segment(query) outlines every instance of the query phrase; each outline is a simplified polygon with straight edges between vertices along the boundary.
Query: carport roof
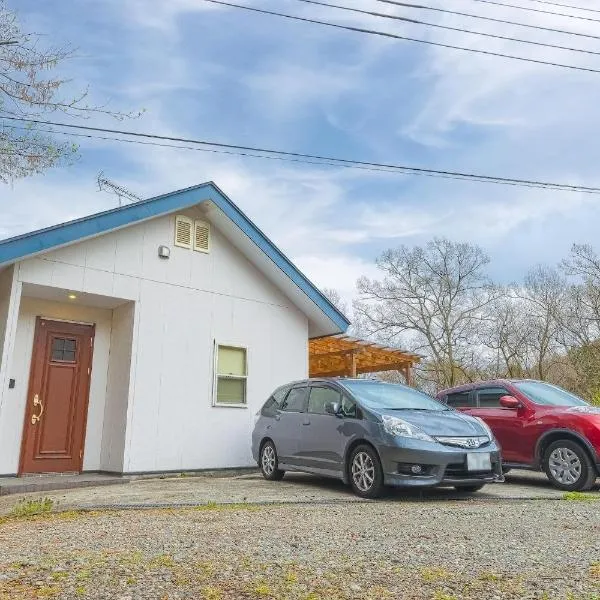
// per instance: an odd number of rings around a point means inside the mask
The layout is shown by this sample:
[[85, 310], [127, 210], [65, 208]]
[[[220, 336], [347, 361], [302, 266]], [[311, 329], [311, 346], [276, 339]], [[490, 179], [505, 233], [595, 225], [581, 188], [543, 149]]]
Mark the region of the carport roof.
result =
[[344, 376], [353, 377], [360, 374], [394, 370], [404, 371], [410, 380], [410, 369], [422, 359], [419, 355], [395, 348], [345, 335], [332, 335], [309, 340], [309, 369], [310, 377], [327, 377]]

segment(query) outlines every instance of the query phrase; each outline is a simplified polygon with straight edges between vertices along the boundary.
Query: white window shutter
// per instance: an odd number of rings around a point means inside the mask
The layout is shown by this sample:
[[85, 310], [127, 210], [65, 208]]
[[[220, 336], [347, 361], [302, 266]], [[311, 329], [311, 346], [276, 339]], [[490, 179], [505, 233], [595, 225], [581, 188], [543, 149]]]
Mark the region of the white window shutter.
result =
[[193, 249], [196, 251], [207, 253], [210, 251], [210, 224], [204, 221], [196, 220], [194, 223], [194, 238]]
[[193, 223], [191, 219], [181, 215], [177, 215], [175, 219], [175, 238], [174, 245], [180, 247], [190, 249], [192, 248], [192, 233]]

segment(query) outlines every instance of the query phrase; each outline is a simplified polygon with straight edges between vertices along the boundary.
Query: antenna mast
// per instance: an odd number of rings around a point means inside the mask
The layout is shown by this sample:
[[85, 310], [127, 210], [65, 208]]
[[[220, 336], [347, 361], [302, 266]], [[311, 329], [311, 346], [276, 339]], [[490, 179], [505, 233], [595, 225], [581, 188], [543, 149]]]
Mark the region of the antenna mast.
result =
[[134, 202], [140, 201], [143, 199], [125, 188], [106, 178], [103, 171], [100, 171], [97, 177], [98, 191], [105, 191], [117, 195], [119, 203], [119, 207], [123, 205], [123, 198], [127, 198], [129, 201]]

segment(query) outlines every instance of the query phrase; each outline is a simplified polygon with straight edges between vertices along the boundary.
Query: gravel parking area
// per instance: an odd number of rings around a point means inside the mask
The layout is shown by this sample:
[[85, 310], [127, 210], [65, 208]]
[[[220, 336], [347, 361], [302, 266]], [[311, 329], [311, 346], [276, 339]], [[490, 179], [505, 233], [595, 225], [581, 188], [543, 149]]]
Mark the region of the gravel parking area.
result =
[[[9, 513], [15, 504], [27, 498], [48, 497], [60, 509], [122, 506], [175, 505], [194, 505], [212, 502], [267, 502], [356, 502], [361, 501], [348, 488], [338, 481], [310, 476], [298, 473], [287, 473], [282, 482], [267, 482], [258, 473], [233, 477], [180, 477], [164, 479], [140, 479], [125, 485], [106, 486], [0, 497], [0, 515]], [[510, 472], [506, 484], [489, 485], [476, 495], [481, 499], [560, 499], [565, 494], [551, 487], [543, 474], [524, 471]], [[445, 500], [461, 496], [451, 489], [439, 489], [427, 491], [391, 490], [388, 496], [398, 501], [424, 500]]]
[[250, 505], [211, 505], [198, 508], [59, 513], [27, 518], [5, 518], [0, 525], [0, 599], [60, 598], [121, 599], [184, 599], [231, 600], [260, 598], [309, 600], [374, 599], [441, 599], [523, 598], [583, 600], [600, 599], [600, 504], [595, 496], [574, 500], [435, 502], [398, 502], [394, 499], [370, 503]]

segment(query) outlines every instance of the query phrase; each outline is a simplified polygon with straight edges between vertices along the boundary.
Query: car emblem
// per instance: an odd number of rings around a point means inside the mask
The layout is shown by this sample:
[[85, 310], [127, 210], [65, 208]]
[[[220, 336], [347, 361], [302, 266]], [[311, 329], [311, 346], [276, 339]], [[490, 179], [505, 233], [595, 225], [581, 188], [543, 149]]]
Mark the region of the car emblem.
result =
[[466, 440], [468, 448], [469, 447], [474, 447], [478, 446], [478, 440], [475, 438], [469, 438]]

